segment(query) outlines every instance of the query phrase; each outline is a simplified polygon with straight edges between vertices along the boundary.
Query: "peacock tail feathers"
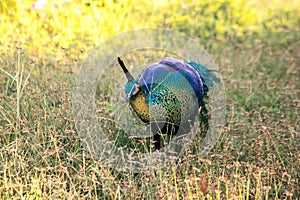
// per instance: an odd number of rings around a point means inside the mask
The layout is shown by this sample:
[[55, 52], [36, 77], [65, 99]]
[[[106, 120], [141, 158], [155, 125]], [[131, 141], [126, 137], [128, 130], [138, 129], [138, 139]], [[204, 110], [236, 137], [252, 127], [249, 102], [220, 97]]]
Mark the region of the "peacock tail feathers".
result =
[[207, 96], [207, 92], [212, 88], [214, 83], [220, 83], [220, 79], [213, 73], [217, 71], [217, 70], [210, 69], [207, 67], [199, 63], [197, 63], [193, 61], [192, 61], [188, 63], [190, 65], [197, 71], [200, 76], [201, 79], [203, 83], [203, 87], [205, 95], [206, 96]]

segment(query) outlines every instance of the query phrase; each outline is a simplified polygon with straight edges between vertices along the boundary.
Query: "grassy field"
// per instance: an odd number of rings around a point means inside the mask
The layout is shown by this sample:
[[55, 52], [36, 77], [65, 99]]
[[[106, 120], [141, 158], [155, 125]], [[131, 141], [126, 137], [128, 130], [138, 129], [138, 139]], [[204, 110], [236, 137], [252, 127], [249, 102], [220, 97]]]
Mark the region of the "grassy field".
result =
[[[0, 63], [0, 199], [300, 199], [300, 79], [300, 1], [255, 1], [251, 4], [247, 1], [214, 1], [210, 4], [206, 3], [172, 1], [172, 7], [165, 1], [153, 3], [150, 10], [147, 1], [137, 1], [131, 0], [112, 3], [106, 0], [101, 3], [83, 1], [71, 2], [54, 1], [41, 10], [34, 9], [33, 2], [12, 0], [0, 2], [1, 19]], [[79, 66], [95, 46], [116, 34], [130, 29], [156, 26], [174, 29], [198, 39], [204, 47], [213, 57], [218, 66], [226, 88], [227, 104], [227, 123], [217, 144], [207, 157], [201, 157], [196, 153], [187, 152], [180, 160], [179, 164], [166, 167], [156, 172], [138, 174], [119, 172], [98, 162], [85, 151], [77, 133], [72, 112], [72, 97], [74, 80]]]

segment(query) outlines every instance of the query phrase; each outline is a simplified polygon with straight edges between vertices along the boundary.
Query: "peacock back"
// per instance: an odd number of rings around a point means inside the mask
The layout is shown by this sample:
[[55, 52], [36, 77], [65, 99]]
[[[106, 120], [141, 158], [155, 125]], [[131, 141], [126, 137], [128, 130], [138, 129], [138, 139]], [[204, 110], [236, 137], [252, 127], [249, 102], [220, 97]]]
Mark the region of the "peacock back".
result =
[[[143, 89], [141, 93], [134, 97], [131, 101], [131, 105], [142, 120], [146, 122], [154, 121], [161, 122], [167, 122], [172, 124], [179, 125], [183, 122], [187, 122], [189, 120], [193, 120], [197, 114], [199, 106], [201, 106], [203, 101], [203, 85], [200, 77], [197, 71], [191, 66], [181, 61], [171, 58], [165, 58], [156, 63], [151, 65], [144, 70], [139, 78], [138, 82]], [[142, 103], [144, 99], [146, 105]]]

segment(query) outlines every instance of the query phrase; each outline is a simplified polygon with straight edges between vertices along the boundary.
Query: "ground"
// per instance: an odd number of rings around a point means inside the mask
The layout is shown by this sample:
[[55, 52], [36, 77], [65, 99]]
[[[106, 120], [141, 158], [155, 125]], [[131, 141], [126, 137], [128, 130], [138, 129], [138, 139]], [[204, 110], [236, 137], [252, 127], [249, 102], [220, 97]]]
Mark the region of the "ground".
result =
[[[0, 195], [2, 199], [141, 199], [285, 199], [296, 199], [300, 197], [300, 137], [299, 133], [300, 109], [300, 32], [299, 1], [287, 1], [282, 5], [276, 1], [262, 1], [258, 4], [249, 5], [243, 1], [217, 1], [213, 3], [184, 3], [172, 0], [173, 7], [164, 2], [148, 5], [146, 1], [123, 1], [111, 3], [105, 1], [101, 3], [87, 2], [56, 1], [47, 4], [43, 11], [32, 7], [34, 2], [10, 1], [0, 2], [2, 37], [0, 41], [0, 161], [3, 165], [0, 169]], [[73, 84], [78, 68], [93, 48], [113, 35], [129, 29], [158, 26], [174, 29], [197, 39], [210, 54], [219, 68], [226, 90], [226, 98], [227, 122], [217, 144], [207, 157], [199, 157], [197, 146], [181, 158], [179, 164], [166, 167], [156, 172], [138, 174], [119, 172], [96, 161], [84, 150], [76, 129], [72, 112], [72, 102]], [[152, 12], [147, 8], [153, 6]]]

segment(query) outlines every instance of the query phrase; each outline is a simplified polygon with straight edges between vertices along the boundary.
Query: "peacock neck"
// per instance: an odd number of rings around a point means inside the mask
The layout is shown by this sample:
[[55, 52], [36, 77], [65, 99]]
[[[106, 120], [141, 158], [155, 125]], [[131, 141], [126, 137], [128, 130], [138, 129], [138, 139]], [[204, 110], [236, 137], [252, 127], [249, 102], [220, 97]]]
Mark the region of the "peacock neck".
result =
[[150, 122], [149, 109], [149, 105], [147, 104], [145, 95], [143, 90], [140, 90], [137, 94], [131, 97], [130, 102], [131, 105], [134, 110], [140, 118], [142, 121], [146, 122]]

